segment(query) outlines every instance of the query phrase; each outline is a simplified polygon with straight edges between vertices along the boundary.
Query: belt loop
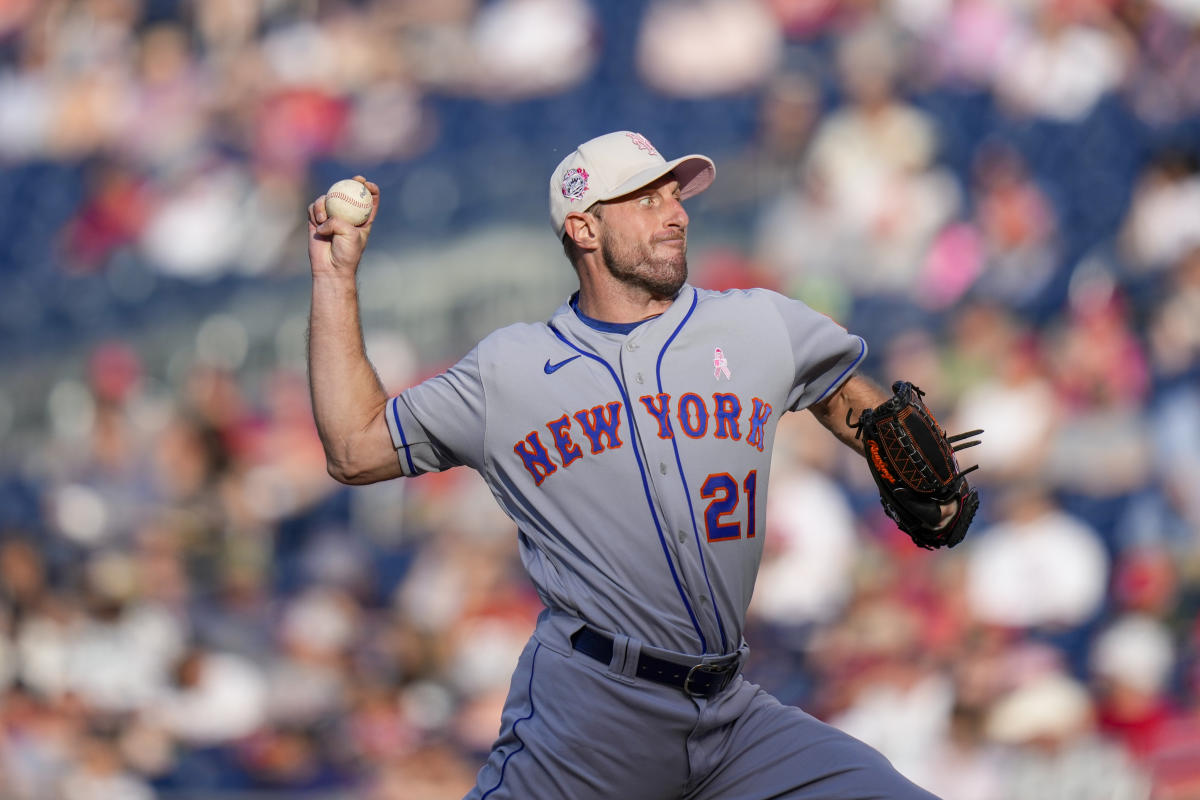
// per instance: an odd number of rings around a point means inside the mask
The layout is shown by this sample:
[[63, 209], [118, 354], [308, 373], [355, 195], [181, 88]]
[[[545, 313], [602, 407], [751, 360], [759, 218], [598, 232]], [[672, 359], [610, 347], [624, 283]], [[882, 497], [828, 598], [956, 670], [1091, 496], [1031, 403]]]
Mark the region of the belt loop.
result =
[[[617, 634], [612, 637], [612, 657], [608, 666], [609, 671], [617, 675], [628, 676], [628, 665], [630, 661], [628, 650], [629, 650], [630, 640], [628, 636], [621, 634]], [[636, 665], [636, 656], [632, 661]]]
[[740, 644], [739, 648], [736, 652], [739, 658], [738, 672], [740, 672], [745, 666], [749, 659], [750, 648], [747, 642], [743, 639]]
[[638, 666], [641, 656], [641, 644], [640, 640], [626, 638], [625, 649], [626, 656], [624, 664], [622, 666], [621, 675], [632, 682], [636, 679]]

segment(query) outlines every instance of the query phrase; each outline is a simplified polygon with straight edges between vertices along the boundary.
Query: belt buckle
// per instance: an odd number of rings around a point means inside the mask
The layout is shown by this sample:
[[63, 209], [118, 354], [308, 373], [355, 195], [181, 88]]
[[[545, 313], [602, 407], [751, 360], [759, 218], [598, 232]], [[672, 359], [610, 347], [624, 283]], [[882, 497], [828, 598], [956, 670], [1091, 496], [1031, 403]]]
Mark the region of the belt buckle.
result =
[[[720, 666], [709, 663], [697, 663], [690, 668], [683, 682], [683, 691], [687, 694], [694, 697], [708, 697], [724, 688], [733, 672], [732, 664]], [[693, 676], [698, 672], [724, 676], [724, 681], [713, 691], [709, 693], [698, 691], [692, 688], [691, 683]]]

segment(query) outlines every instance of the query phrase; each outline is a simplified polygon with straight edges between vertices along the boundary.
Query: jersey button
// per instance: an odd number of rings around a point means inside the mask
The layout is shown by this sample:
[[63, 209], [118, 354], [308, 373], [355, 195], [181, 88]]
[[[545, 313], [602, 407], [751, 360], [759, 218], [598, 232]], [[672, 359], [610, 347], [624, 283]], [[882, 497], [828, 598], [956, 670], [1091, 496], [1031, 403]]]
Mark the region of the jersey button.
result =
[[626, 349], [631, 352], [637, 350], [637, 345], [631, 341], [626, 343]]
[[664, 475], [668, 474], [668, 465], [664, 462], [660, 462], [660, 473]]
[[686, 540], [686, 532], [682, 529], [677, 532], [678, 540], [682, 545]]
[[638, 384], [640, 384], [644, 383], [643, 376], [640, 372], [635, 375], [635, 379]]

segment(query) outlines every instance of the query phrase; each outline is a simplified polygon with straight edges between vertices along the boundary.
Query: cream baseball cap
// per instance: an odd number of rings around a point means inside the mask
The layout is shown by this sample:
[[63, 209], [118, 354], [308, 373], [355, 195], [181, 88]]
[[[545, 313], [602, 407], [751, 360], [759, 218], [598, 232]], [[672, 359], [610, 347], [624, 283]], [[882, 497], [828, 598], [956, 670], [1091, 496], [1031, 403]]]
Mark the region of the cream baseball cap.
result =
[[560, 162], [549, 180], [549, 198], [551, 222], [559, 239], [563, 236], [566, 216], [573, 211], [584, 211], [594, 203], [621, 197], [654, 181], [670, 172], [679, 181], [682, 199], [699, 194], [711, 185], [715, 177], [715, 165], [707, 156], [693, 154], [667, 161], [642, 134], [628, 131], [618, 131], [594, 138], [584, 143]]

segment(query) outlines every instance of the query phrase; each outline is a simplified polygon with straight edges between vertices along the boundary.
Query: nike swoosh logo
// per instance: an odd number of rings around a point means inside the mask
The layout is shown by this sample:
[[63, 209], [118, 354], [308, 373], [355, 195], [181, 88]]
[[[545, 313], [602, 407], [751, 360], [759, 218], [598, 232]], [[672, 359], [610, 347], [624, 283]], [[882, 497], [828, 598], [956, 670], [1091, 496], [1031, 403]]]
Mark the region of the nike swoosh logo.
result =
[[567, 358], [552, 365], [548, 358], [544, 366], [544, 371], [547, 375], [551, 374], [572, 361], [580, 357], [578, 354]]

